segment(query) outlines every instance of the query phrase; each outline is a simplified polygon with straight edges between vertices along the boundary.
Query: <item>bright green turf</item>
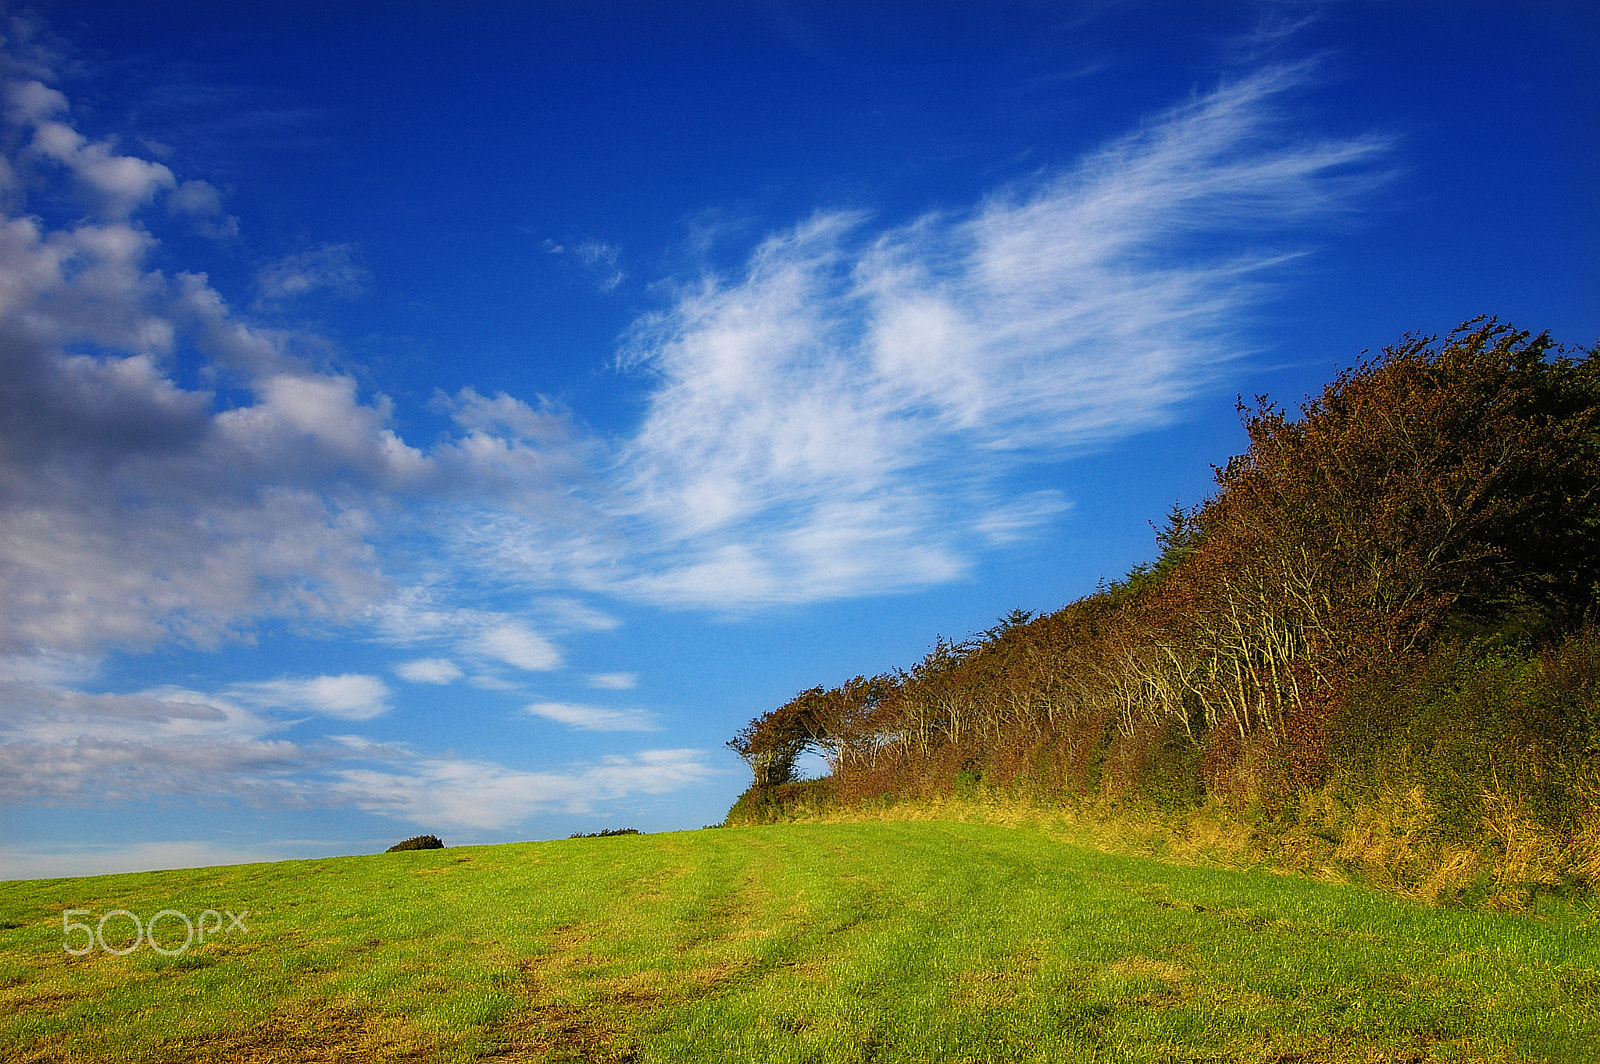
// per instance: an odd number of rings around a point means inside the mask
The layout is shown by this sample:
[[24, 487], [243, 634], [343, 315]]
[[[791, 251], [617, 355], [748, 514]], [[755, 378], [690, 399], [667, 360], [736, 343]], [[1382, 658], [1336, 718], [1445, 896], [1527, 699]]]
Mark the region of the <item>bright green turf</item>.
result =
[[[1600, 1060], [1600, 918], [1592, 907], [1549, 905], [1530, 915], [1438, 910], [1361, 889], [1259, 873], [1185, 867], [1082, 849], [1029, 830], [971, 824], [906, 822], [782, 826], [456, 849], [160, 873], [1, 884], [0, 929], [0, 1060], [385, 1059], [884, 1061], [1373, 1061]], [[114, 910], [249, 910], [247, 934], [222, 935], [171, 960], [144, 948], [127, 957], [63, 952], [61, 912]]]

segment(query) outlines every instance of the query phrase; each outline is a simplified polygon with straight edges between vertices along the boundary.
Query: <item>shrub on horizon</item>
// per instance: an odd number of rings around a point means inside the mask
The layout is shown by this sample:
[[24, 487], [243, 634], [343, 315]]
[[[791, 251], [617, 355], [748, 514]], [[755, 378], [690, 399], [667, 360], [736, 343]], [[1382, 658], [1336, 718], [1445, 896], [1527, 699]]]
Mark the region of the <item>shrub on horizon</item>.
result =
[[435, 835], [421, 835], [406, 839], [388, 848], [385, 852], [389, 853], [405, 851], [444, 848], [444, 843]]

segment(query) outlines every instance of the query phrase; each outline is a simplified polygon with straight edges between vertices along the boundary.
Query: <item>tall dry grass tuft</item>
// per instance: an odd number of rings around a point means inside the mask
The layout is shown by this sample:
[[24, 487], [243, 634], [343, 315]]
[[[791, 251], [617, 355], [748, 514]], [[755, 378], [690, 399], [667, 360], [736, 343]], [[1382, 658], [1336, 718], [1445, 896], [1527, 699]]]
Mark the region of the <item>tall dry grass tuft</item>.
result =
[[1552, 831], [1529, 815], [1526, 803], [1515, 796], [1487, 790], [1482, 795], [1483, 808], [1482, 825], [1492, 847], [1489, 870], [1493, 878], [1493, 891], [1489, 902], [1499, 908], [1522, 908], [1535, 891], [1560, 886], [1564, 878], [1564, 853], [1560, 841]]

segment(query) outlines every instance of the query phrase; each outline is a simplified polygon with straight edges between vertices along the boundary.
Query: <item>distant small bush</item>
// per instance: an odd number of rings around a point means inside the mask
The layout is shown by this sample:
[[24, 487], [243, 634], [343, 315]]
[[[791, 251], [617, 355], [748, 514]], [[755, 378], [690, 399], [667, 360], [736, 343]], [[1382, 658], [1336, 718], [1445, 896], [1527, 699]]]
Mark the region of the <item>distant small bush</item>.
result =
[[444, 848], [443, 842], [437, 837], [433, 835], [420, 835], [402, 841], [388, 848], [385, 852], [394, 852]]
[[577, 832], [568, 837], [572, 839], [587, 838], [595, 838], [642, 834], [639, 830], [631, 828], [622, 828], [620, 829], [605, 829], [592, 833]]

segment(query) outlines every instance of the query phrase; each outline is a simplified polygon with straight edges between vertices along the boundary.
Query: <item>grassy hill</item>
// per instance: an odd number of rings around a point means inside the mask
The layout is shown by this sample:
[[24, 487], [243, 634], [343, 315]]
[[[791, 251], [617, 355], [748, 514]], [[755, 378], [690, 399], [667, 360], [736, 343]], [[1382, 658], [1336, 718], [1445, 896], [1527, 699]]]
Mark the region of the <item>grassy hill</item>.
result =
[[[1547, 899], [1519, 914], [1439, 909], [1356, 886], [1255, 872], [1184, 866], [1083, 848], [1038, 830], [961, 822], [792, 824], [788, 825], [395, 853], [376, 856], [0, 884], [0, 1054], [5, 1061], [330, 1060], [864, 1061], [869, 1060], [1592, 1061], [1600, 1038], [1600, 914], [1591, 904]], [[94, 928], [115, 909], [147, 921], [159, 911], [231, 913], [243, 926], [211, 920], [206, 941], [178, 952], [186, 929], [174, 915], [157, 922], [156, 941], [119, 956], [62, 930], [65, 920]], [[100, 927], [107, 948], [128, 949], [133, 922], [119, 914]]]

